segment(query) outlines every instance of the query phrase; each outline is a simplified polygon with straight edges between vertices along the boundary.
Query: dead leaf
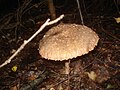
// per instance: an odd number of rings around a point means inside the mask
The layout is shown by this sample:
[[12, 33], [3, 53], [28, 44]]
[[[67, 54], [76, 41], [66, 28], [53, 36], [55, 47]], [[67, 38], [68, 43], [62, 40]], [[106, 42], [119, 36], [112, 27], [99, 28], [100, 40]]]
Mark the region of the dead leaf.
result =
[[120, 17], [116, 18], [114, 18], [118, 24], [119, 22], [120, 24]]
[[86, 72], [89, 78], [93, 80], [94, 81], [95, 81], [97, 76], [95, 72], [93, 71], [89, 72]]

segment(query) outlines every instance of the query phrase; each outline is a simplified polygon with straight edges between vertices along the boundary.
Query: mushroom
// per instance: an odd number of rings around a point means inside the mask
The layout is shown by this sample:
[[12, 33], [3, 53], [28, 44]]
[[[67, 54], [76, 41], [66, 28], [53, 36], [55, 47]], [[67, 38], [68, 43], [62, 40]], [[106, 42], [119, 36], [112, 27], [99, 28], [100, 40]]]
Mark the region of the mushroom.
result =
[[69, 74], [69, 63], [68, 61], [73, 58], [75, 58], [79, 56], [81, 56], [88, 53], [89, 51], [93, 50], [96, 45], [97, 45], [99, 38], [97, 34], [91, 29], [83, 25], [71, 24], [59, 24], [59, 25], [52, 28], [46, 33], [40, 41], [39, 46], [39, 52], [42, 57], [49, 60], [61, 61], [68, 60], [65, 64], [66, 70], [65, 69], [66, 74]]

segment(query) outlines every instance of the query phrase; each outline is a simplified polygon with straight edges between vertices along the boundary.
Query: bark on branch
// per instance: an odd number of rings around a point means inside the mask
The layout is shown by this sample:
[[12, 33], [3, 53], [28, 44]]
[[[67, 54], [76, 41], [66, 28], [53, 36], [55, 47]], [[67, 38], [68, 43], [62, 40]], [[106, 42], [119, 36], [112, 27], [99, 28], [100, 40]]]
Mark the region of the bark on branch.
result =
[[25, 46], [37, 35], [43, 30], [46, 26], [51, 25], [58, 22], [59, 21], [65, 16], [63, 15], [62, 15], [56, 19], [52, 21], [49, 20], [51, 19], [47, 19], [45, 23], [38, 29], [38, 31], [33, 34], [28, 40], [24, 40], [23, 44], [21, 45], [13, 55], [2, 64], [1, 63], [0, 68], [6, 65], [11, 62], [12, 59], [23, 49], [24, 49]]

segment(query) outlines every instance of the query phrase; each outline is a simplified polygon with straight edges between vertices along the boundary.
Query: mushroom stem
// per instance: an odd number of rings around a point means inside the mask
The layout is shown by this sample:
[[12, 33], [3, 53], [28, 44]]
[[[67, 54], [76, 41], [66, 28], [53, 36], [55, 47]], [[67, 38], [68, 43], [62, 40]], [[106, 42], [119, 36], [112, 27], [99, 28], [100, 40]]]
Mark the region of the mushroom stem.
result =
[[70, 70], [70, 60], [69, 60], [65, 62], [65, 74], [67, 75], [68, 79], [66, 82], [67, 86], [66, 90], [70, 90], [70, 84], [69, 86], [70, 82], [70, 76], [69, 78]]
[[68, 75], [69, 75], [70, 71], [70, 61], [71, 60], [65, 62], [65, 74]]

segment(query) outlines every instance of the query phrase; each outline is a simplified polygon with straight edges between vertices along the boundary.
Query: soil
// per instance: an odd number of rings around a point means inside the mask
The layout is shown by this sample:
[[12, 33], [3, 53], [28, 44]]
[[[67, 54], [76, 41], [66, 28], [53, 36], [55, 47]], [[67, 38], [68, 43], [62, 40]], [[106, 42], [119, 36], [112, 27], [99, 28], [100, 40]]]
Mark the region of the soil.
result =
[[[39, 42], [42, 38], [45, 33], [49, 30], [49, 28], [53, 27], [54, 25], [46, 27], [45, 29], [30, 42], [26, 45], [22, 51], [8, 64], [1, 68], [0, 69], [0, 90], [119, 90], [120, 86], [120, 23], [116, 23], [115, 16], [117, 19], [120, 15], [119, 6], [119, 2], [115, 2], [115, 0], [81, 0], [81, 8], [83, 16], [84, 24], [85, 25], [93, 29], [98, 35], [100, 39], [98, 44], [95, 49], [87, 54], [77, 58], [71, 59], [70, 66], [70, 74], [65, 76], [64, 72], [64, 65], [66, 61], [61, 62], [59, 61], [52, 61], [44, 59], [39, 55]], [[11, 10], [2, 16], [0, 20], [0, 65], [6, 61], [21, 45], [24, 41], [31, 37], [39, 28], [50, 16], [46, 1], [40, 0], [30, 1], [32, 0], [22, 0], [19, 6], [13, 10]], [[70, 23], [81, 24], [81, 21], [77, 4], [75, 0], [65, 0], [64, 2], [59, 0], [55, 0], [54, 2], [56, 10], [57, 17], [64, 13], [65, 17], [59, 22], [66, 23]], [[56, 25], [60, 23], [54, 24]]]

